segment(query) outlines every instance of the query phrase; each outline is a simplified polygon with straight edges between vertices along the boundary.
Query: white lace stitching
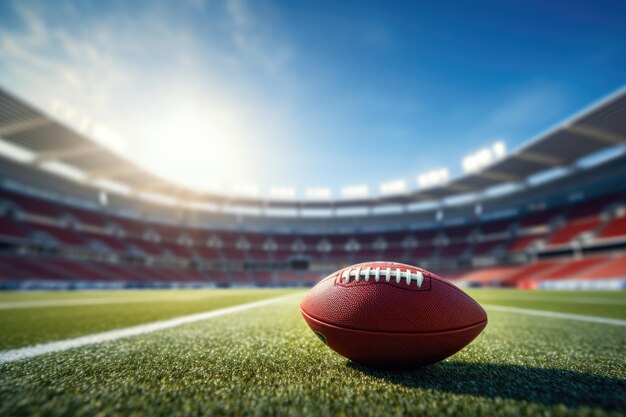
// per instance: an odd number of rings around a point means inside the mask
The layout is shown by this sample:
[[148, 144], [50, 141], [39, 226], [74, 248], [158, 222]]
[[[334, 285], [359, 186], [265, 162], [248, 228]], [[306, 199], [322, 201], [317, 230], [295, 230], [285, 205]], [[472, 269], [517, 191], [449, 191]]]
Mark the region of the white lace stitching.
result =
[[395, 278], [395, 282], [399, 283], [404, 279], [407, 285], [411, 285], [411, 281], [415, 281], [418, 287], [422, 286], [424, 280], [424, 276], [420, 271], [412, 272], [408, 269], [402, 271], [400, 267], [393, 270], [390, 268], [382, 269], [378, 267], [374, 269], [367, 267], [363, 269], [360, 266], [355, 268], [346, 268], [342, 273], [341, 277], [347, 284], [353, 277], [356, 282], [359, 282], [363, 278], [367, 283], [372, 276], [377, 283], [383, 278], [386, 282], [390, 282], [392, 278]]

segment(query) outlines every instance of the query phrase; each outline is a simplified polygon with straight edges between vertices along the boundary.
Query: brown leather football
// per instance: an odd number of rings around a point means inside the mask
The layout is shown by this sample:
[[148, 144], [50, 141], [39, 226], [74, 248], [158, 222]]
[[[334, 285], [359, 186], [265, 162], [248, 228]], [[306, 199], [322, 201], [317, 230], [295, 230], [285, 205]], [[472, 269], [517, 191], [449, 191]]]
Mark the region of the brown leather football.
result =
[[426, 365], [442, 360], [457, 352], [471, 342], [487, 325], [487, 315], [479, 304], [459, 288], [440, 277], [421, 268], [399, 263], [378, 261], [358, 264], [340, 270], [326, 277], [310, 290], [301, 303], [301, 311], [310, 328], [332, 349], [350, 360], [372, 367], [408, 368]]

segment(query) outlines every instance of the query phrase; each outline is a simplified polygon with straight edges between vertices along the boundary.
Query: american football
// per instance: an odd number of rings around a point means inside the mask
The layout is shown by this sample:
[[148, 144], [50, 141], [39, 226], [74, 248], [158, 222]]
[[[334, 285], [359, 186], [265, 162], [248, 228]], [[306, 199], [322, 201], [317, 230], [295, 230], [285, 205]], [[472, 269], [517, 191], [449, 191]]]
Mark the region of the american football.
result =
[[301, 310], [305, 320], [314, 332], [331, 348], [345, 357], [362, 364], [377, 367], [408, 368], [430, 364], [441, 360], [457, 352], [469, 343], [483, 330], [487, 323], [487, 315], [478, 303], [456, 286], [436, 275], [417, 267], [393, 262], [368, 262], [347, 267], [328, 276], [318, 283], [301, 302]]

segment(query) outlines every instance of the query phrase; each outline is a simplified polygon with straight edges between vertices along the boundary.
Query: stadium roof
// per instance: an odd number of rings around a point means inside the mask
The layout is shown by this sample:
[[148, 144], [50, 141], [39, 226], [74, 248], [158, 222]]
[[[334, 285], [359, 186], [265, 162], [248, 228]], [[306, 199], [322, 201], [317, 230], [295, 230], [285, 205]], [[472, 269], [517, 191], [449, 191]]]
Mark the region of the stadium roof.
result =
[[122, 184], [135, 191], [174, 196], [182, 200], [206, 201], [218, 204], [245, 206], [320, 208], [397, 204], [406, 204], [416, 202], [434, 201], [470, 193], [479, 193], [498, 185], [523, 182], [530, 176], [555, 168], [569, 166], [580, 159], [611, 147], [626, 144], [626, 87], [621, 90], [534, 139], [524, 146], [481, 170], [451, 180], [444, 184], [401, 194], [360, 199], [345, 199], [325, 201], [261, 199], [198, 192], [159, 177], [140, 167], [128, 159], [47, 115], [4, 90], [0, 88], [0, 136], [6, 142], [30, 153], [32, 157], [22, 162], [30, 164], [35, 168], [42, 168], [51, 162], [59, 163], [81, 174], [81, 182], [97, 187], [112, 182]]

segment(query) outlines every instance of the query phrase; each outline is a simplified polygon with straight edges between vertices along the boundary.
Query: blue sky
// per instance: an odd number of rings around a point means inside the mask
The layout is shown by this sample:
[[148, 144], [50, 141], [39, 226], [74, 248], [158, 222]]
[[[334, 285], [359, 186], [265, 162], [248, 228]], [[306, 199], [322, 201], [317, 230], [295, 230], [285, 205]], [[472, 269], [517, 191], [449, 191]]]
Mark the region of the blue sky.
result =
[[295, 2], [190, 0], [174, 2], [62, 1], [51, 2], [0, 1], [0, 84], [94, 137], [114, 145], [121, 152], [158, 173], [192, 186], [229, 191], [241, 186], [259, 187], [263, 194], [272, 186], [296, 187], [301, 197], [306, 187], [331, 187], [335, 197], [343, 185], [368, 184], [373, 195], [381, 181], [403, 179], [414, 188], [416, 175], [442, 166], [459, 175], [463, 156], [501, 139], [512, 150], [587, 105], [623, 86], [626, 81], [626, 2], [409, 2], [327, 1]]

